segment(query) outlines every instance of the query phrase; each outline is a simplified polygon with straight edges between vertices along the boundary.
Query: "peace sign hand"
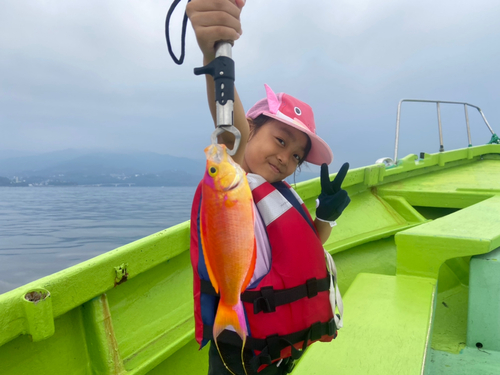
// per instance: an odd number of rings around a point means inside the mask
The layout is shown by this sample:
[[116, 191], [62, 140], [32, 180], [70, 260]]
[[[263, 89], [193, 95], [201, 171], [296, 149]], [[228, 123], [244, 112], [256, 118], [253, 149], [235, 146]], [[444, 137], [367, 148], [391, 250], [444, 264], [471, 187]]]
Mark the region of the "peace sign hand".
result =
[[328, 165], [324, 163], [321, 166], [321, 193], [318, 198], [318, 205], [316, 211], [316, 217], [322, 221], [333, 222], [338, 218], [350, 202], [350, 198], [345, 190], [340, 188], [349, 168], [349, 163], [344, 163], [337, 174], [334, 180], [330, 182]]

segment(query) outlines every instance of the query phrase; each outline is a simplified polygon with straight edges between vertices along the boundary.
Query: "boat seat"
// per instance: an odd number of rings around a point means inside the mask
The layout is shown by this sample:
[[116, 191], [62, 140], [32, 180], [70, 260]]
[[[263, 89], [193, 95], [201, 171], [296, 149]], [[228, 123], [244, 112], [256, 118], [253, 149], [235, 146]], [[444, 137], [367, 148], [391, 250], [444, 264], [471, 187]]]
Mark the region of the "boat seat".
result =
[[362, 273], [357, 276], [344, 297], [344, 327], [340, 329], [338, 338], [329, 343], [315, 343], [308, 349], [293, 371], [293, 375], [337, 374], [348, 375], [361, 374], [385, 375], [390, 374], [421, 374], [429, 338], [435, 280], [408, 276], [392, 276]]
[[395, 235], [395, 240], [397, 247], [397, 275], [410, 275], [437, 279], [441, 265], [449, 259], [488, 253], [500, 246], [500, 194], [441, 218], [400, 232]]
[[500, 293], [500, 247], [489, 253], [475, 256], [471, 258], [470, 265], [469, 296], [467, 332], [467, 346], [474, 348], [477, 347], [484, 350], [500, 352], [500, 326], [497, 319], [500, 315], [500, 303], [498, 297]]

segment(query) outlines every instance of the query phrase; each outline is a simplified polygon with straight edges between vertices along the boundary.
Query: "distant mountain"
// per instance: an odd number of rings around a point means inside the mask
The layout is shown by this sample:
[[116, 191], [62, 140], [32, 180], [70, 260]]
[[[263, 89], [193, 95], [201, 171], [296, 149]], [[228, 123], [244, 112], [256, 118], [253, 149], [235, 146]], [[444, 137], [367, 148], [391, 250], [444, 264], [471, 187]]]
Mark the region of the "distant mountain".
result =
[[11, 182], [10, 179], [9, 179], [5, 177], [1, 177], [0, 175], [0, 186], [10, 186]]
[[[12, 180], [12, 185], [19, 186], [40, 185], [107, 185], [114, 186], [118, 185], [131, 186], [176, 186], [195, 185], [203, 176], [205, 165], [204, 160], [195, 160], [150, 152], [122, 152], [96, 151], [68, 149], [60, 151], [28, 156], [13, 157], [0, 160], [0, 176], [6, 177]], [[1, 181], [4, 186], [7, 182]]]
[[[205, 160], [196, 160], [151, 152], [114, 152], [98, 150], [82, 150], [68, 149], [59, 151], [40, 154], [0, 159], [0, 186], [44, 186], [51, 185], [60, 186], [83, 185], [116, 186], [189, 186], [196, 185], [202, 178], [205, 167]], [[291, 184], [318, 177], [320, 172], [314, 172], [310, 167], [305, 166], [303, 171], [289, 177], [287, 181]], [[3, 151], [0, 156], [10, 154]]]
[[31, 152], [30, 152], [14, 150], [1, 150], [0, 148], [0, 161], [6, 159], [17, 157], [31, 156], [37, 153]]
[[11, 177], [16, 176], [24, 177], [35, 176], [46, 176], [73, 174], [95, 175], [122, 174], [126, 175], [135, 174], [158, 173], [170, 171], [182, 171], [189, 174], [193, 174], [202, 177], [205, 162], [201, 160], [195, 160], [150, 152], [135, 152], [127, 153], [105, 152], [94, 152], [69, 149], [65, 150], [30, 156], [18, 157], [0, 160], [0, 176]]
[[[90, 151], [82, 150], [68, 149], [64, 150], [51, 152], [32, 155], [16, 156], [0, 160], [0, 176], [9, 176], [20, 175], [22, 176], [31, 175], [35, 172], [44, 169], [49, 168], [60, 163], [68, 161], [80, 156], [90, 153]], [[5, 155], [12, 154], [12, 152], [4, 151]]]

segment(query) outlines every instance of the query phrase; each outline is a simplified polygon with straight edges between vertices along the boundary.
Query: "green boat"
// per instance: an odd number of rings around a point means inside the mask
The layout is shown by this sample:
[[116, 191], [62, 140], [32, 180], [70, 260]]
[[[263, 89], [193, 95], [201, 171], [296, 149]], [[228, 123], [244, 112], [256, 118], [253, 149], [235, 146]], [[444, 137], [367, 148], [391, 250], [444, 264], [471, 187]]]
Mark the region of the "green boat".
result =
[[[441, 136], [441, 151], [433, 154], [410, 155], [398, 160], [399, 110], [395, 154], [394, 159], [384, 158], [375, 164], [349, 171], [343, 185], [353, 201], [341, 217], [324, 248], [334, 256], [344, 303], [344, 326], [332, 343], [317, 343], [308, 348], [293, 370], [293, 374], [416, 374], [500, 374], [500, 205], [500, 145], [494, 132], [489, 144], [472, 147], [469, 135], [469, 147], [444, 152]], [[199, 350], [194, 338], [192, 275], [189, 253], [189, 222], [184, 222], [82, 263], [0, 295], [0, 374], [38, 374], [207, 374], [207, 349]], [[319, 178], [297, 184], [296, 189], [313, 216], [316, 198], [320, 191]], [[464, 103], [458, 103], [466, 107], [480, 108]]]

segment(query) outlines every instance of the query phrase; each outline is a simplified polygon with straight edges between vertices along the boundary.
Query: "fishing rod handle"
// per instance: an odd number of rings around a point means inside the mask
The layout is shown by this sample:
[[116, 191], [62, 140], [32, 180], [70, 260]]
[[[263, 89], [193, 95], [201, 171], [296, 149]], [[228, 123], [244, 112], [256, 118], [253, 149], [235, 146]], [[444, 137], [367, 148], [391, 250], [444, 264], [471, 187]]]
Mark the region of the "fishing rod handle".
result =
[[241, 134], [238, 129], [234, 126], [234, 98], [235, 94], [234, 89], [235, 73], [234, 62], [232, 59], [232, 45], [228, 42], [217, 42], [215, 48], [216, 50], [215, 59], [205, 66], [200, 68], [194, 68], [194, 75], [209, 74], [214, 78], [216, 107], [216, 129], [213, 133], [211, 138], [212, 144], [217, 143], [218, 136], [225, 132], [231, 132], [235, 137], [233, 149], [228, 149], [228, 154], [232, 156], [237, 152], [241, 138]]
[[204, 67], [194, 69], [194, 75], [210, 74], [214, 78], [216, 107], [216, 124], [218, 127], [223, 126], [230, 126], [234, 125], [233, 115], [234, 103], [234, 87], [235, 73], [234, 62], [232, 59], [232, 45], [228, 42], [218, 42], [216, 45], [216, 58]]
[[[232, 44], [228, 42], [221, 42], [223, 41], [217, 43], [215, 47], [216, 51], [216, 59], [226, 59], [227, 69], [230, 73], [227, 80], [215, 80], [216, 92], [216, 112], [217, 130], [212, 135], [212, 143], [215, 143], [216, 136], [224, 131], [232, 133], [235, 137], [233, 148], [228, 150], [228, 154], [232, 156], [238, 151], [241, 138], [241, 134], [238, 129], [234, 126], [234, 83], [235, 77], [234, 66], [234, 62], [232, 59]], [[226, 97], [226, 101], [222, 100]]]
[[222, 41], [220, 41], [215, 44], [215, 57], [223, 56], [227, 57], [232, 58], [232, 44], [228, 42]]
[[216, 59], [219, 59], [225, 63], [222, 70], [216, 71], [214, 76], [216, 100], [216, 122], [217, 126], [234, 125], [234, 118], [233, 114], [234, 110], [234, 82], [235, 78], [234, 63], [232, 59], [232, 45], [228, 42], [218, 42], [215, 47], [216, 51]]

